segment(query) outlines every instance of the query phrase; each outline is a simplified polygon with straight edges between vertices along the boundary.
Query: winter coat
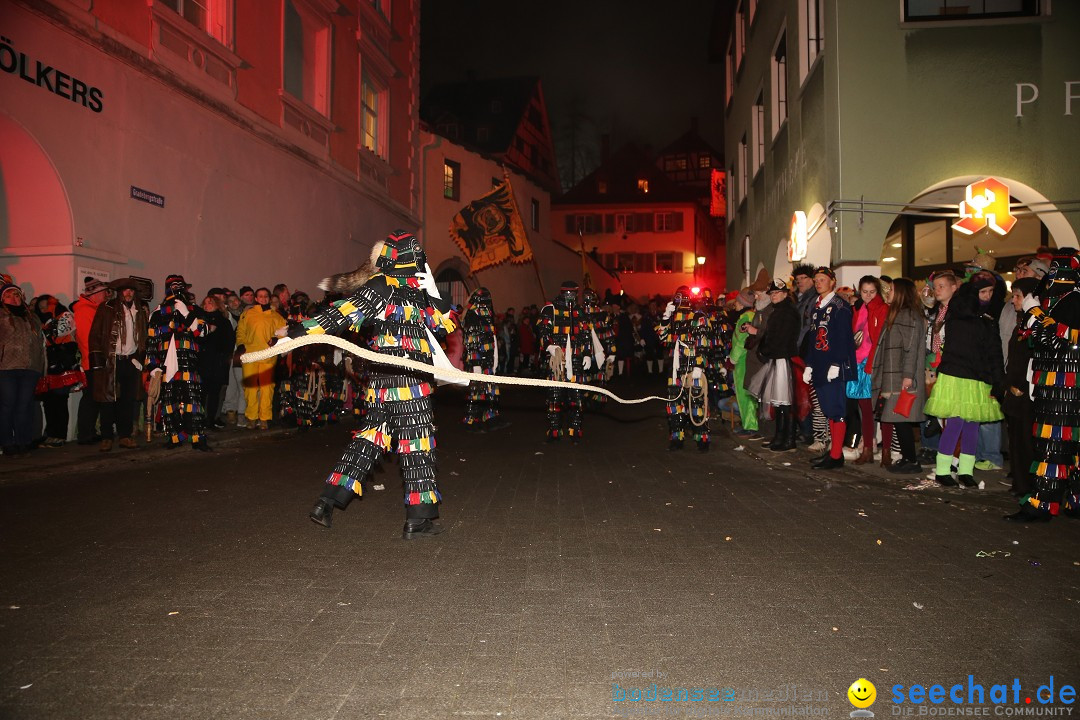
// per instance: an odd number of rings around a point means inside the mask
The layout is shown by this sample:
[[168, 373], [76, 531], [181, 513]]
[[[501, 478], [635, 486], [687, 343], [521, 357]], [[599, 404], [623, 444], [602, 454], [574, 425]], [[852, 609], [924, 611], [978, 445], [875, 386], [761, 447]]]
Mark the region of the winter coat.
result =
[[765, 361], [784, 358], [789, 359], [797, 356], [797, 344], [801, 321], [798, 311], [792, 300], [786, 299], [781, 302], [772, 306], [774, 308], [763, 331], [757, 337], [757, 348], [759, 357]]
[[46, 368], [44, 338], [41, 322], [25, 305], [25, 312], [21, 315], [12, 312], [6, 304], [0, 303], [0, 370], [32, 370], [43, 374]]
[[[1025, 409], [1031, 407], [1030, 386], [1027, 376], [1028, 366], [1033, 354], [1030, 338], [1021, 335], [1023, 313], [1017, 313], [1011, 306], [1004, 311], [1012, 313], [1016, 322], [1012, 336], [1009, 341], [1001, 402], [1002, 410], [1008, 415], [1023, 417], [1026, 413]], [[1021, 394], [1017, 395], [1012, 392], [1011, 388], [1016, 388]]]
[[[46, 310], [35, 312], [42, 325], [46, 346], [47, 375], [59, 375], [78, 369], [80, 365], [78, 347], [74, 334], [74, 318], [72, 313], [53, 296], [45, 295], [38, 298], [36, 304], [46, 300], [47, 304]], [[69, 389], [65, 387], [62, 391], [66, 394]]]
[[856, 379], [855, 349], [852, 328], [852, 307], [838, 295], [834, 294], [827, 304], [813, 309], [804, 356], [807, 366], [813, 368], [813, 381], [816, 387], [825, 384], [829, 369], [835, 365], [841, 372], [834, 382], [847, 382]]
[[[872, 374], [872, 397], [875, 403], [880, 395], [888, 395], [881, 416], [881, 421], [886, 423], [907, 422], [922, 422], [925, 418], [923, 410], [927, 395], [924, 379], [924, 339], [926, 331], [926, 320], [922, 313], [909, 309], [904, 309], [898, 313], [892, 326], [883, 328], [875, 354], [876, 359]], [[909, 416], [905, 417], [894, 411], [905, 377], [914, 381], [911, 389], [916, 395]]]
[[286, 326], [286, 321], [280, 314], [271, 309], [265, 311], [257, 304], [246, 309], [241, 316], [236, 332], [236, 346], [243, 346], [245, 352], [255, 352], [268, 348], [273, 339], [277, 329]]
[[865, 368], [866, 373], [871, 374], [876, 356], [876, 352], [889, 310], [889, 306], [879, 295], [875, 295], [871, 302], [865, 305], [867, 313], [867, 330], [871, 343], [871, 347]]
[[226, 313], [215, 311], [206, 313], [208, 332], [199, 339], [199, 371], [202, 382], [207, 385], [227, 385], [229, 378], [229, 374], [236, 336], [233, 326]]
[[946, 321], [945, 340], [943, 344], [941, 361], [937, 369], [939, 374], [945, 374], [959, 378], [973, 379], [990, 385], [994, 393], [1000, 392], [1004, 373], [997, 319], [980, 314], [976, 289], [966, 282], [957, 292], [950, 303]]
[[71, 310], [74, 316], [76, 339], [80, 355], [80, 360], [83, 371], [91, 370], [89, 343], [90, 334], [94, 318], [100, 305], [82, 295], [71, 306]]
[[[119, 298], [114, 298], [97, 307], [89, 333], [89, 353], [90, 367], [89, 372], [93, 374], [93, 399], [103, 403], [115, 402], [117, 397], [116, 346], [124, 325], [123, 301]], [[134, 331], [135, 351], [131, 357], [142, 365], [145, 359], [147, 335], [148, 311], [147, 305], [137, 298], [133, 303], [136, 310], [133, 326]], [[142, 397], [143, 388], [141, 382], [136, 399]]]

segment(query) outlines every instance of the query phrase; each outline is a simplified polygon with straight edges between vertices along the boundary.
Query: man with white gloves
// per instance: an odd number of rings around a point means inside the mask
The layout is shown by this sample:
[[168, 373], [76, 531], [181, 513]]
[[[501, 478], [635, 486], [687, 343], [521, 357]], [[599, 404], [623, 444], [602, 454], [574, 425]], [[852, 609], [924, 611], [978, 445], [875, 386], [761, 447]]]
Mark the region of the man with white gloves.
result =
[[852, 311], [849, 304], [835, 294], [836, 276], [830, 267], [818, 267], [812, 279], [818, 296], [812, 311], [805, 357], [806, 366], [803, 376], [804, 382], [813, 385], [823, 412], [829, 423], [830, 439], [830, 450], [812, 463], [812, 467], [819, 469], [832, 469], [844, 466], [843, 448], [846, 431], [846, 383], [856, 377], [855, 345], [852, 324]]
[[705, 370], [707, 366], [707, 351], [711, 334], [711, 325], [707, 315], [693, 307], [691, 293], [688, 287], [680, 286], [665, 311], [656, 331], [662, 343], [671, 350], [672, 372], [668, 379], [668, 398], [667, 409], [669, 432], [669, 451], [681, 450], [687, 434], [692, 436], [700, 452], [707, 452], [710, 440]]

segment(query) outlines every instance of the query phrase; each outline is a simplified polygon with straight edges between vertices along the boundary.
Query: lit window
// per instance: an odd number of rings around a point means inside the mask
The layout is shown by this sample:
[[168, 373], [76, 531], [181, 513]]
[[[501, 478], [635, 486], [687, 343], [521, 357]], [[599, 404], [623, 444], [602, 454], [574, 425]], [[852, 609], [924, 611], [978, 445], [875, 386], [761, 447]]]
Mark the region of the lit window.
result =
[[699, 156], [698, 163], [698, 167], [701, 169], [707, 169], [712, 167], [711, 157], [707, 155]]
[[638, 179], [637, 184], [638, 190], [642, 192], [647, 194], [649, 191], [649, 183], [647, 179]]
[[606, 194], [608, 189], [607, 182], [603, 180], [599, 180], [597, 184], [598, 186], [598, 194]]
[[460, 196], [460, 164], [456, 162], [448, 160], [444, 160], [444, 198], [454, 200], [458, 200]]
[[752, 110], [752, 121], [751, 123], [753, 147], [753, 174], [756, 175], [763, 165], [765, 154], [764, 125], [764, 117], [765, 113], [764, 102], [764, 92], [760, 91]]
[[806, 78], [812, 65], [823, 49], [824, 43], [824, 21], [823, 0], [801, 0], [799, 18], [800, 48], [800, 81]]
[[682, 252], [658, 252], [655, 256], [655, 272], [660, 273], [683, 272], [682, 261]]
[[283, 84], [285, 91], [329, 118], [330, 36], [330, 21], [302, 0], [286, 0], [284, 14]]
[[679, 156], [674, 159], [674, 169], [681, 171], [686, 171], [688, 164], [686, 156]]
[[361, 83], [361, 140], [363, 147], [381, 157], [386, 157], [384, 122], [380, 121], [385, 105], [385, 91], [381, 90], [365, 73]]
[[772, 102], [771, 125], [772, 135], [774, 138], [788, 118], [787, 100], [787, 85], [788, 81], [786, 55], [786, 30], [781, 32], [774, 50], [771, 65], [771, 98]]
[[229, 20], [231, 16], [228, 0], [162, 0], [163, 5], [173, 10], [187, 21], [213, 37], [224, 45], [231, 46]]

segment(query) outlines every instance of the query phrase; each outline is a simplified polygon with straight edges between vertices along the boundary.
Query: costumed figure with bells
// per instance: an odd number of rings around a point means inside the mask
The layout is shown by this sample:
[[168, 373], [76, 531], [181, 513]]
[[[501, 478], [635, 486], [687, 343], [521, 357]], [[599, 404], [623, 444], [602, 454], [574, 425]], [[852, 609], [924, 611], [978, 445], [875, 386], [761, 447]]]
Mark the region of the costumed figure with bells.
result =
[[662, 343], [670, 349], [672, 360], [672, 371], [668, 381], [668, 397], [667, 410], [670, 435], [669, 450], [680, 450], [688, 433], [692, 436], [701, 452], [707, 451], [710, 443], [708, 398], [707, 353], [712, 343], [712, 328], [707, 316], [692, 307], [690, 289], [681, 285], [667, 306], [656, 329]]

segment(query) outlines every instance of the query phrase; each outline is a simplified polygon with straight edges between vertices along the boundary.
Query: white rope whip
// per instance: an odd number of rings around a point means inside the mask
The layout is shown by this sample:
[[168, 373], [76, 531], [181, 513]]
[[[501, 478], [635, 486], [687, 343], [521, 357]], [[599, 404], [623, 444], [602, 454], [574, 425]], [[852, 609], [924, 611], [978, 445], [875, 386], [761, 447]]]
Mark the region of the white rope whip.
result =
[[452, 368], [443, 368], [406, 358], [377, 353], [357, 345], [337, 336], [322, 334], [314, 334], [291, 339], [280, 340], [274, 345], [263, 350], [242, 354], [241, 359], [244, 364], [265, 360], [311, 344], [329, 344], [376, 364], [393, 366], [434, 375], [438, 379], [537, 387], [551, 387], [594, 392], [602, 394], [621, 404], [639, 404], [654, 400], [668, 402], [673, 399], [654, 395], [632, 399], [621, 398], [605, 388], [597, 386], [561, 381], [494, 375], [480, 375]]

